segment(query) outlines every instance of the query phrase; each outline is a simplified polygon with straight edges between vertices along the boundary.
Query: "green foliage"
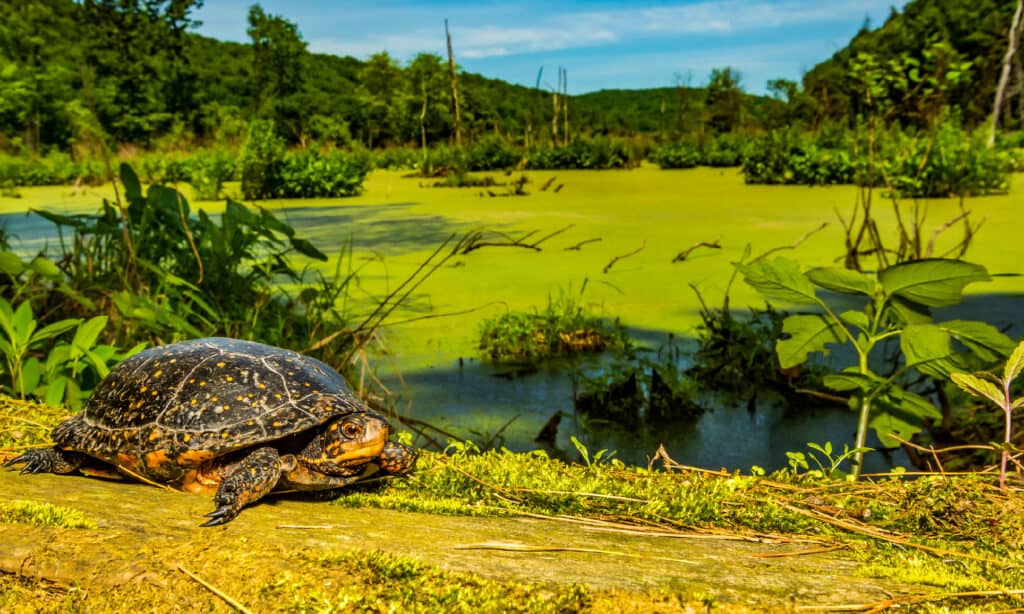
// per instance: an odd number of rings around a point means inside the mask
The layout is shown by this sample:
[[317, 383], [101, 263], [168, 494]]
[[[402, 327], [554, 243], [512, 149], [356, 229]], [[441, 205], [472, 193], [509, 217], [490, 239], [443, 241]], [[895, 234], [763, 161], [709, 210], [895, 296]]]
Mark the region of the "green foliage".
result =
[[631, 343], [621, 325], [598, 316], [564, 290], [557, 298], [550, 297], [544, 311], [531, 313], [508, 312], [496, 318], [484, 320], [481, 325], [479, 349], [493, 361], [535, 362], [553, 358], [626, 347]]
[[1012, 415], [1014, 410], [1024, 406], [1024, 396], [1014, 399], [1011, 395], [1011, 385], [1024, 369], [1024, 340], [1014, 349], [1005, 363], [1002, 378], [984, 372], [972, 374], [956, 372], [951, 374], [952, 381], [959, 387], [973, 396], [989, 400], [1003, 411], [1005, 420], [1003, 445], [997, 447], [1001, 450], [1000, 491], [1006, 492], [1006, 474], [1010, 454], [1020, 452], [1012, 446]]
[[[141, 344], [122, 354], [114, 347], [98, 343], [99, 337], [107, 323], [107, 316], [96, 316], [86, 321], [78, 319], [65, 319], [51, 323], [40, 328], [27, 299], [14, 310], [7, 300], [0, 298], [0, 347], [6, 367], [0, 374], [4, 378], [3, 391], [21, 399], [33, 397], [51, 405], [63, 405], [78, 410], [91, 391], [109, 372], [109, 367], [143, 348]], [[70, 343], [58, 338], [74, 330]]]
[[[984, 267], [956, 260], [931, 259], [899, 264], [870, 275], [846, 269], [818, 267], [801, 273], [799, 263], [780, 257], [739, 266], [745, 280], [768, 300], [816, 307], [818, 311], [788, 316], [783, 323], [784, 336], [775, 347], [783, 369], [805, 363], [811, 353], [827, 354], [829, 344], [847, 344], [856, 352], [857, 365], [826, 376], [823, 383], [834, 390], [852, 394], [860, 413], [855, 448], [864, 448], [867, 428], [874, 428], [885, 446], [897, 445], [891, 435], [906, 440], [923, 428], [927, 420], [940, 417], [939, 411], [925, 398], [898, 385], [897, 377], [911, 368], [931, 377], [945, 377], [968, 360], [989, 361], [1009, 353], [1013, 342], [993, 327], [984, 323], [959, 321], [933, 322], [930, 308], [959, 304], [963, 288], [972, 282], [989, 280]], [[887, 339], [898, 337], [905, 364], [895, 373], [887, 377], [876, 375], [869, 363], [869, 355]], [[861, 311], [849, 310], [837, 313], [834, 309], [847, 304], [834, 295], [817, 296], [818, 289], [855, 298], [862, 306]], [[859, 474], [860, 456], [858, 452], [853, 475]], [[954, 341], [965, 349], [956, 351]]]
[[321, 198], [353, 196], [359, 193], [369, 169], [369, 157], [359, 152], [349, 153], [334, 150], [324, 153], [313, 150], [289, 152], [284, 158], [279, 174], [279, 184], [274, 193], [277, 198]]
[[110, 179], [106, 166], [99, 160], [74, 161], [66, 154], [56, 152], [43, 157], [25, 156], [0, 156], [0, 185], [24, 186], [65, 185], [80, 183], [88, 185], [96, 185]]
[[698, 165], [701, 161], [701, 157], [697, 149], [685, 143], [678, 143], [670, 145], [664, 145], [657, 148], [650, 154], [650, 160], [663, 169], [675, 169], [692, 168]]
[[68, 529], [96, 529], [98, 525], [79, 511], [70, 508], [37, 501], [14, 500], [10, 502], [0, 502], [0, 522], [27, 524], [46, 527], [54, 527]]
[[243, 197], [247, 199], [260, 199], [273, 198], [279, 194], [282, 180], [281, 176], [285, 162], [285, 143], [277, 134], [275, 124], [272, 120], [257, 120], [250, 123], [246, 140], [241, 159], [241, 176]]
[[[834, 455], [831, 441], [826, 441], [823, 446], [809, 441], [807, 445], [812, 451], [808, 453], [797, 451], [790, 451], [786, 452], [790, 470], [794, 476], [800, 475], [800, 470], [806, 471], [804, 476], [812, 478], [845, 479], [852, 477], [850, 474], [840, 468], [844, 462], [852, 461], [854, 457], [873, 450], [867, 447], [859, 448], [850, 448], [848, 444], [844, 444], [842, 453]], [[814, 463], [818, 469], [811, 469], [808, 460]]]
[[589, 139], [576, 138], [567, 146], [536, 149], [530, 152], [527, 163], [528, 169], [572, 169], [595, 170], [633, 167], [639, 164], [640, 158], [623, 140], [600, 137]]

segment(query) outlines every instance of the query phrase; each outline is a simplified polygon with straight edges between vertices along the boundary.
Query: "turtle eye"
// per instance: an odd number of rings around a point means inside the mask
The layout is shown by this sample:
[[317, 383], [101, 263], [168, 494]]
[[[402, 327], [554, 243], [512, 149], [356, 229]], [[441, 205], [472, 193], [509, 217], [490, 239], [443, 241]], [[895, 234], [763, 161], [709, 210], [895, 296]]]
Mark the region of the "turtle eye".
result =
[[351, 422], [347, 422], [342, 425], [342, 431], [345, 436], [351, 438], [355, 438], [361, 435], [363, 430], [361, 426], [355, 423]]

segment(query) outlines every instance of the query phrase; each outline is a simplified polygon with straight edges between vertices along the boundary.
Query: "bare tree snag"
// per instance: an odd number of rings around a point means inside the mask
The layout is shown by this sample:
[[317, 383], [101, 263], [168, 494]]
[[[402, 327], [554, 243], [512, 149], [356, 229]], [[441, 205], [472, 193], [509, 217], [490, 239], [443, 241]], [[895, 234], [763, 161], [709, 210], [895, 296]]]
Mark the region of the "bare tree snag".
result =
[[1022, 14], [1024, 10], [1024, 0], [1018, 0], [1017, 5], [1009, 31], [1007, 52], [1004, 56], [1002, 68], [997, 88], [993, 107], [992, 120], [988, 141], [988, 147], [994, 147], [999, 118], [1012, 65], [1013, 59], [1016, 53]]
[[672, 263], [675, 263], [685, 261], [693, 251], [701, 247], [716, 249], [721, 249], [721, 244], [719, 239], [711, 242], [701, 241], [693, 244], [679, 253], [673, 258]]
[[448, 26], [448, 20], [445, 18], [445, 29], [447, 45], [448, 60], [451, 85], [454, 120], [455, 144], [459, 148], [461, 145], [461, 128], [459, 104], [456, 72], [453, 52], [451, 38]]
[[601, 241], [603, 239], [601, 237], [597, 237], [581, 241], [575, 245], [569, 246], [564, 248], [564, 251], [580, 251], [583, 245], [587, 244]]
[[646, 245], [646, 240], [640, 247], [627, 253], [617, 256], [613, 257], [609, 262], [603, 269], [603, 273], [607, 273], [618, 261], [629, 257], [634, 255], [638, 253], [644, 249]]
[[563, 125], [563, 144], [568, 147], [569, 141], [569, 129], [568, 106], [567, 69], [562, 67], [562, 95]]

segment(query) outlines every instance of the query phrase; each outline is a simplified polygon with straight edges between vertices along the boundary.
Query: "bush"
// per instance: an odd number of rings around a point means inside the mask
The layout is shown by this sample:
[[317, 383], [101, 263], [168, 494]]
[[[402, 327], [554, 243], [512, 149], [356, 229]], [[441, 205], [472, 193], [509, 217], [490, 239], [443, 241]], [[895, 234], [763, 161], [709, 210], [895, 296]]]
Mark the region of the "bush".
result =
[[280, 182], [275, 191], [276, 197], [289, 198], [316, 198], [352, 196], [359, 193], [371, 165], [369, 157], [361, 153], [347, 153], [339, 151], [332, 151], [325, 153], [308, 150], [288, 153], [284, 158], [280, 174]]
[[284, 165], [285, 149], [284, 141], [276, 133], [274, 122], [270, 120], [254, 120], [249, 127], [247, 138], [242, 154], [241, 169], [241, 186], [244, 199], [263, 199], [276, 197], [280, 190], [282, 169]]
[[652, 152], [649, 159], [663, 169], [675, 169], [692, 168], [696, 166], [700, 163], [700, 153], [693, 147], [685, 143], [677, 143], [659, 147]]
[[576, 139], [567, 146], [536, 150], [530, 153], [527, 165], [529, 169], [547, 170], [562, 169], [578, 169], [593, 170], [636, 167], [641, 160], [625, 141], [603, 137], [597, 137], [592, 139]]
[[96, 185], [110, 180], [110, 175], [104, 163], [100, 161], [89, 161], [75, 162], [67, 153], [52, 153], [42, 157], [22, 157], [4, 156], [0, 157], [0, 185], [12, 187], [26, 187], [52, 185], [67, 185], [77, 183]]
[[464, 161], [468, 171], [480, 171], [501, 170], [515, 167], [523, 158], [523, 153], [517, 148], [498, 136], [492, 135], [478, 140], [464, 149]]

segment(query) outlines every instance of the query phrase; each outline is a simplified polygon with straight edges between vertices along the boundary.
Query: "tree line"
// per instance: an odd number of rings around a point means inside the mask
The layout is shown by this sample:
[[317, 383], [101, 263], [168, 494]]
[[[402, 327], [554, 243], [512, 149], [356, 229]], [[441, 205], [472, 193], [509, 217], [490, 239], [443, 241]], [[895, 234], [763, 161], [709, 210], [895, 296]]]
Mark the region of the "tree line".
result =
[[[15, 153], [89, 148], [100, 142], [149, 148], [199, 142], [237, 143], [252, 119], [272, 119], [281, 136], [293, 145], [356, 144], [374, 148], [394, 145], [451, 143], [454, 131], [454, 118], [446, 59], [425, 52], [402, 64], [383, 50], [364, 61], [311, 52], [296, 24], [253, 4], [248, 13], [249, 44], [218, 41], [195, 33], [201, 0], [36, 0], [0, 3], [0, 149]], [[799, 125], [812, 129], [853, 123], [865, 110], [852, 67], [868, 51], [881, 63], [898, 62], [898, 70], [937, 75], [967, 65], [971, 74], [943, 94], [938, 104], [957, 108], [965, 125], [978, 125], [989, 113], [1014, 4], [997, 0], [913, 0], [876, 30], [866, 24], [847, 47], [809, 71], [800, 83], [779, 79], [768, 84], [772, 97], [746, 94], [740, 73], [729, 66], [713, 70], [705, 87], [691, 87], [690, 78], [676, 77], [674, 86], [642, 90], [609, 90], [568, 97], [574, 135], [646, 135], [665, 141]], [[519, 144], [553, 142], [551, 92], [458, 71], [463, 138], [471, 142], [492, 133]], [[1015, 59], [1015, 84], [1007, 90], [1005, 124], [1018, 127], [1024, 116], [1024, 71]], [[905, 123], [922, 122], [919, 99], [893, 89], [893, 119]]]

